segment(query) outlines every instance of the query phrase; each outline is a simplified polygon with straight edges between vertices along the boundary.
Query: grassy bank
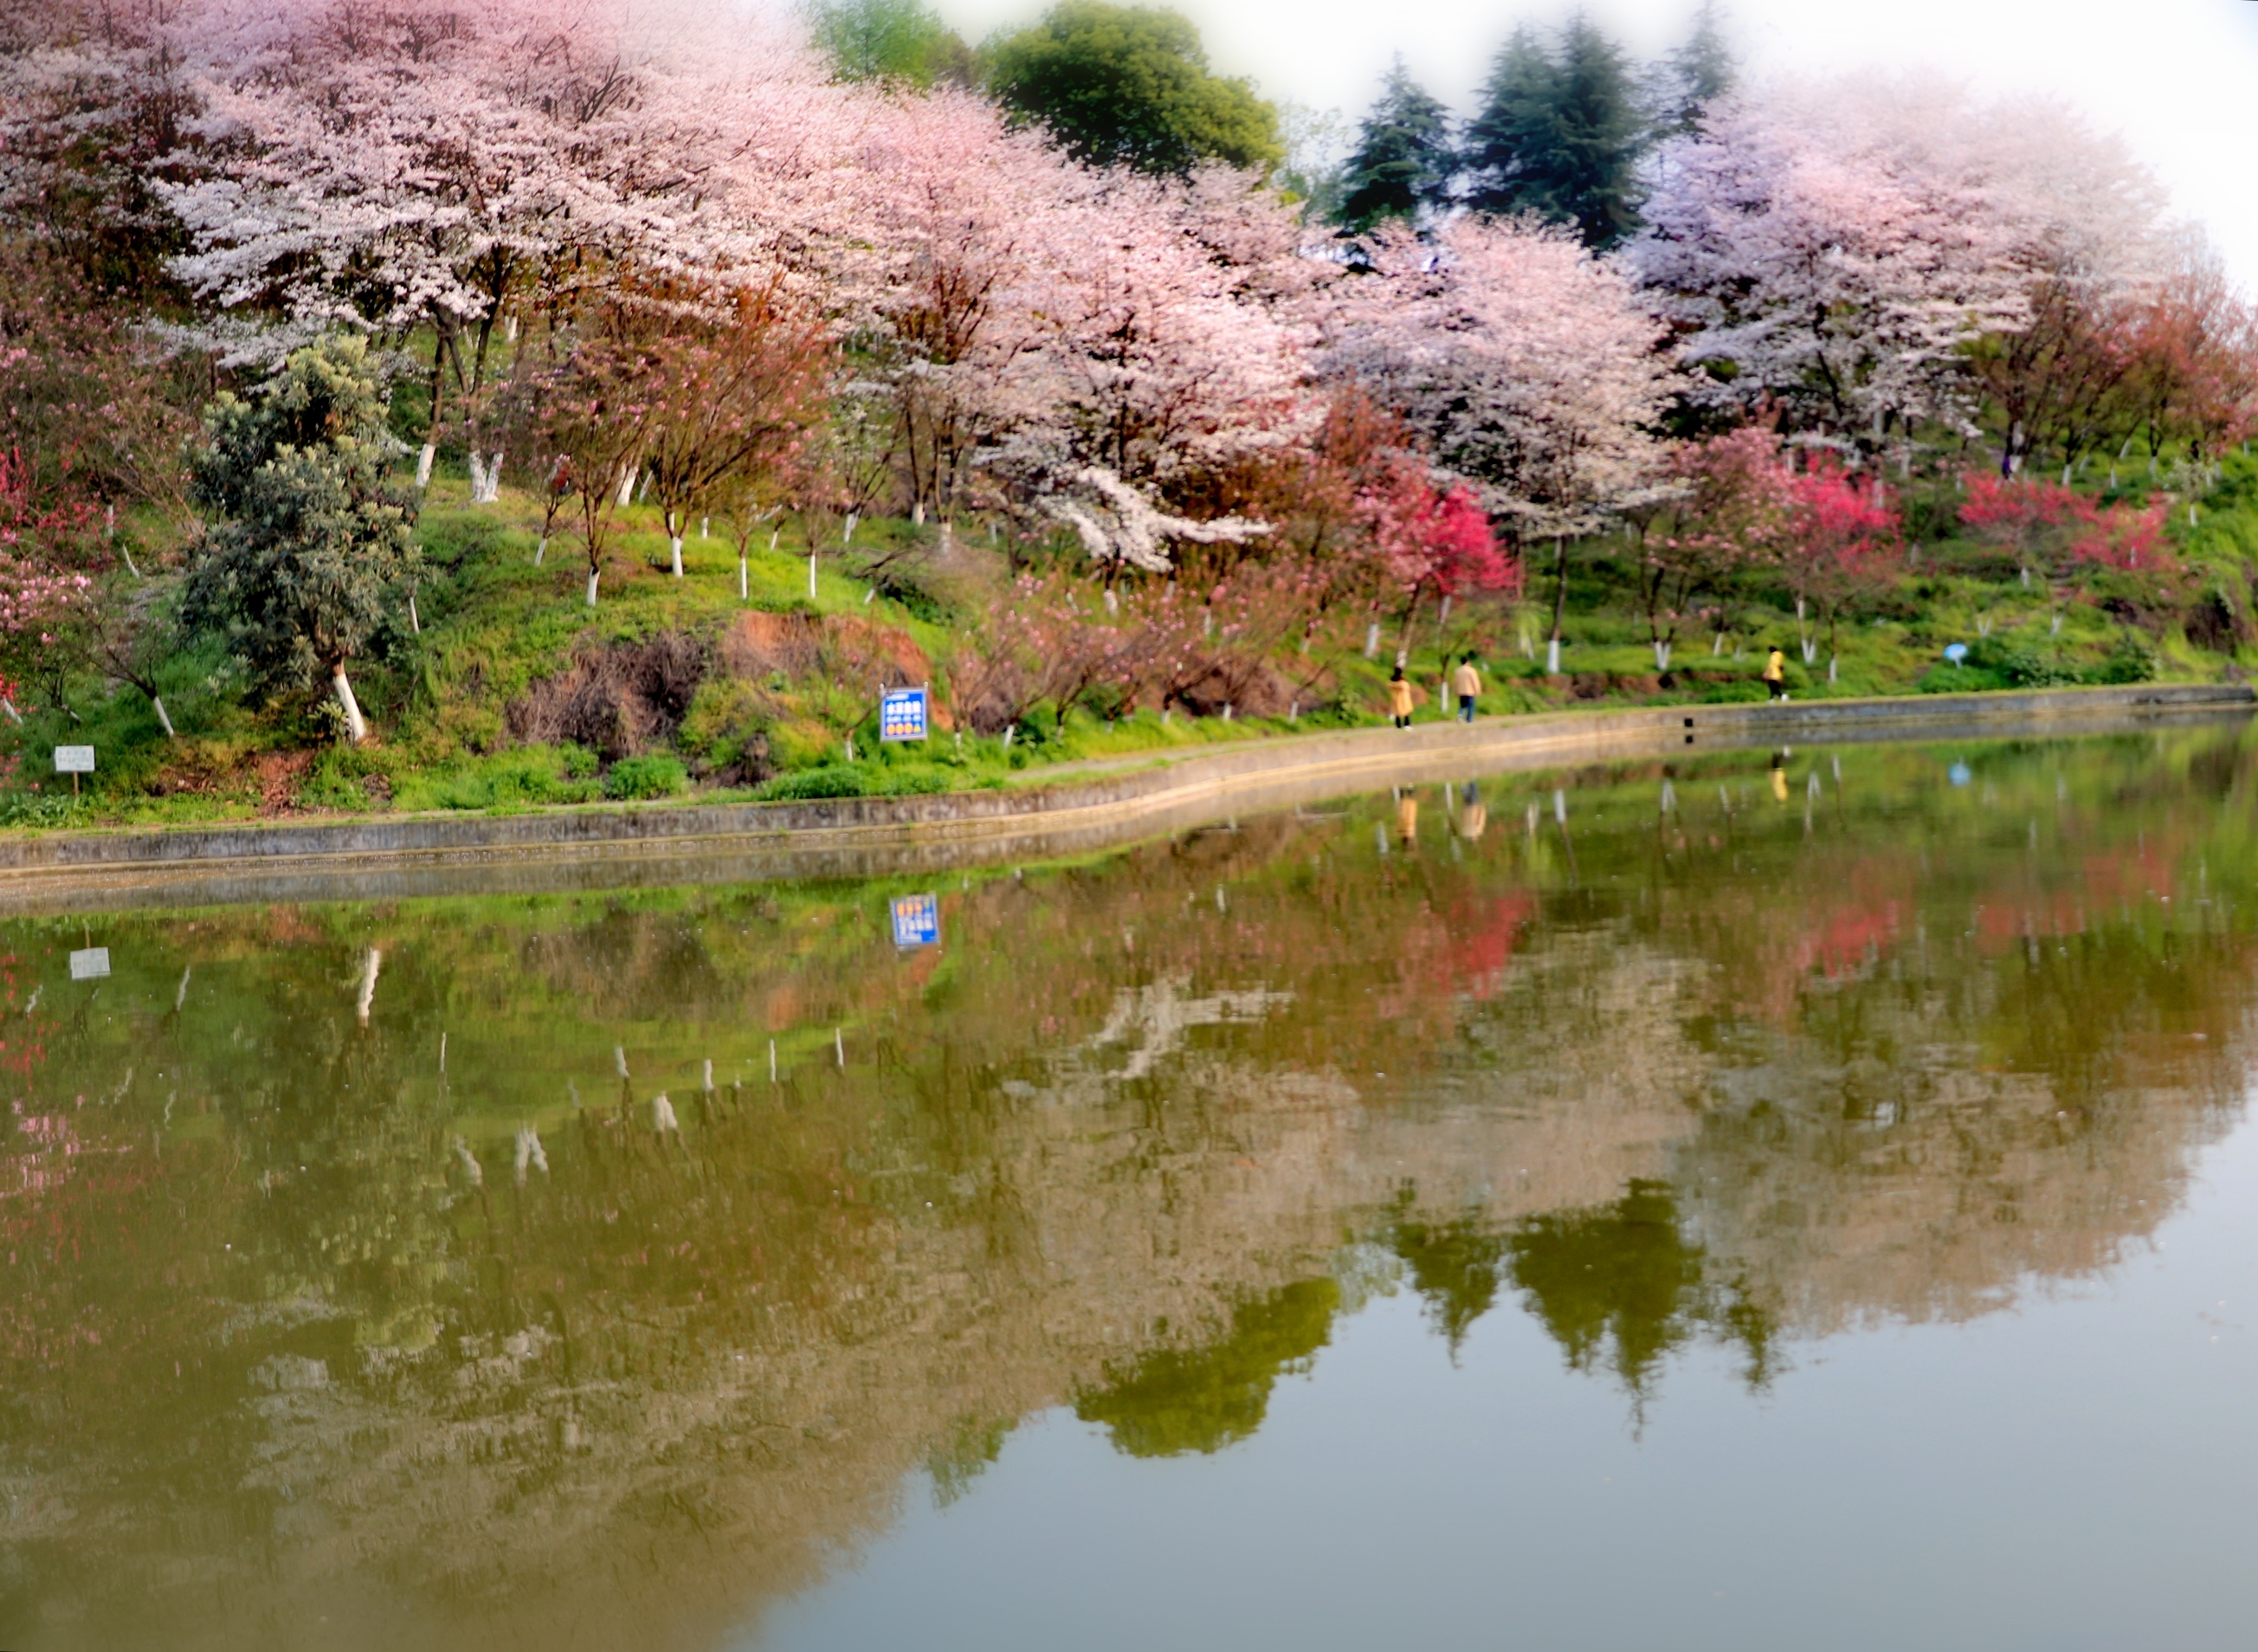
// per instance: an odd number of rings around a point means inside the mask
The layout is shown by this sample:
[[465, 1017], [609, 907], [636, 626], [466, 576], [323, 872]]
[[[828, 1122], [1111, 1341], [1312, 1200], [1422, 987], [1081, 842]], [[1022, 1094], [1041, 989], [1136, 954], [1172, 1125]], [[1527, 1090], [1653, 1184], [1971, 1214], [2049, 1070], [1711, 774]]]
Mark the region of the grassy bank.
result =
[[[742, 567], [734, 541], [692, 535], [677, 580], [655, 512], [625, 510], [593, 611], [585, 605], [586, 560], [562, 535], [542, 549], [538, 504], [506, 490], [499, 505], [472, 507], [462, 479], [440, 477], [428, 495], [420, 528], [429, 564], [413, 607], [354, 671], [377, 737], [358, 748], [341, 742], [331, 702], [314, 696], [261, 705], [216, 644], [185, 645], [156, 674], [181, 737], [168, 741], [142, 694], [87, 682], [50, 684], [22, 723], [0, 732], [0, 820], [18, 826], [182, 823], [305, 813], [511, 810], [585, 802], [691, 797], [719, 801], [904, 794], [1003, 786], [1059, 765], [1214, 741], [1381, 723], [1397, 633], [1391, 623], [1374, 659], [1354, 648], [1297, 671], [1310, 686], [1279, 715], [1252, 717], [1097, 701], [1067, 712], [1039, 701], [1006, 730], [956, 727], [949, 706], [983, 615], [1012, 599], [1007, 546], [897, 520], [861, 522], [843, 548], [840, 523], [822, 523], [812, 592], [806, 524], [792, 519], [755, 534]], [[1462, 606], [1438, 633], [1431, 611], [1408, 650], [1423, 720], [1439, 717], [1445, 663], [1469, 648], [1482, 656], [1486, 715], [1601, 705], [1757, 699], [1765, 649], [1786, 649], [1791, 691], [1801, 698], [2028, 688], [2077, 683], [2215, 680], [2240, 670], [2258, 546], [2258, 462], [2234, 459], [2191, 521], [2182, 507], [2173, 529], [2186, 601], [2164, 613], [2148, 586], [2104, 572], [2066, 604], [2022, 583], [1981, 547], [1937, 535], [1921, 546], [1907, 575], [1828, 628], [1759, 598], [1730, 603], [1722, 632], [1682, 625], [1662, 670], [1644, 616], [1629, 599], [1637, 564], [1626, 542], [1588, 544], [1573, 563], [1560, 674], [1544, 670], [1547, 604]], [[931, 682], [940, 727], [922, 746], [882, 746], [875, 716], [881, 685]], [[100, 766], [76, 799], [50, 770], [60, 742], [95, 745]], [[2190, 612], [2212, 615], [2203, 647], [2188, 636]], [[1970, 649], [1959, 665], [1942, 657], [1952, 642]]]

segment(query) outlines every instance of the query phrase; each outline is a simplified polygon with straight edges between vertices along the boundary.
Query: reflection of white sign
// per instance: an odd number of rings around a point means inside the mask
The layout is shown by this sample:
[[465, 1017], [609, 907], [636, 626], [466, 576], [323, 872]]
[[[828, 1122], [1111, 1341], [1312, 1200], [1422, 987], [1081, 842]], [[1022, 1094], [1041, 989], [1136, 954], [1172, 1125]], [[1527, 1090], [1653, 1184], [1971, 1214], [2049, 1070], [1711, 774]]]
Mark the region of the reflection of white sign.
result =
[[894, 941], [898, 949], [937, 946], [941, 938], [936, 896], [930, 894], [896, 897], [891, 903], [891, 917]]
[[60, 746], [54, 748], [54, 771], [59, 774], [94, 773], [95, 769], [95, 748], [89, 746]]
[[70, 976], [74, 981], [106, 978], [110, 975], [110, 961], [107, 947], [72, 951], [69, 956]]

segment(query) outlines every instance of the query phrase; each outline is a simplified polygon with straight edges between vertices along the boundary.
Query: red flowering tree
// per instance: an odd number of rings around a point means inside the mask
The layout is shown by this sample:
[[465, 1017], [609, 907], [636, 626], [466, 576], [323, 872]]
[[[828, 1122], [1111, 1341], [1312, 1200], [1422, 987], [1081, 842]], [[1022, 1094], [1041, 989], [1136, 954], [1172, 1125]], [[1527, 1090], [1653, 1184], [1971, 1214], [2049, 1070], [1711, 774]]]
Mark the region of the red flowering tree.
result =
[[1399, 663], [1408, 652], [1419, 607], [1431, 592], [1445, 601], [1462, 592], [1518, 593], [1523, 580], [1520, 562], [1500, 548], [1472, 491], [1460, 484], [1440, 489], [1422, 461], [1398, 454], [1383, 466], [1381, 476], [1360, 494], [1357, 507], [1368, 526], [1386, 588], [1401, 592], [1404, 602], [1398, 649]]
[[1806, 472], [1793, 479], [1793, 526], [1782, 544], [1779, 565], [1795, 602], [1805, 663], [1814, 662], [1817, 644], [1805, 627], [1814, 607], [1825, 623], [1829, 656], [1828, 680], [1836, 679], [1836, 627], [1842, 608], [1861, 594], [1885, 588], [1900, 566], [1899, 516], [1885, 502], [1878, 478], [1860, 485], [1830, 455], [1815, 455]]
[[1970, 472], [1963, 479], [1966, 496], [1959, 512], [1962, 522], [1977, 539], [2014, 556], [2025, 585], [2036, 578], [2045, 581], [2057, 613], [2085, 573], [2098, 567], [2158, 578], [2170, 573], [2175, 564], [2162, 532], [2169, 503], [2159, 501], [2141, 508], [2123, 505], [2105, 507], [2070, 488], [2037, 479], [2002, 479], [1986, 471]]
[[[1678, 498], [1658, 528], [1641, 536], [1640, 592], [1658, 671], [1668, 670], [1677, 627], [1697, 597], [1717, 594], [1736, 574], [1779, 559], [1798, 522], [1799, 501], [1795, 479], [1770, 428], [1750, 425], [1676, 450], [1669, 464]], [[1713, 653], [1722, 648], [1721, 624]]]

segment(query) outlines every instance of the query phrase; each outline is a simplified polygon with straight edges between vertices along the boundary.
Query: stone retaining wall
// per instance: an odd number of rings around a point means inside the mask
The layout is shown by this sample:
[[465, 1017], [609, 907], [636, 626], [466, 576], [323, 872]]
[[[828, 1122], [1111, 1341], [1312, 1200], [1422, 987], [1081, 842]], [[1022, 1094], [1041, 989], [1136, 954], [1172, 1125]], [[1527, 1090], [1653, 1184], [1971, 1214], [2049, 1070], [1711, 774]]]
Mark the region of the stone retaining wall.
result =
[[1696, 751], [1791, 743], [2090, 733], [2248, 712], [2258, 700], [2249, 686], [2141, 685], [1978, 695], [1635, 708], [1378, 728], [1175, 750], [1002, 791], [791, 803], [579, 807], [498, 817], [455, 815], [16, 835], [0, 839], [0, 911], [239, 900], [365, 898], [799, 876], [869, 876], [1083, 851], [1223, 818], [1395, 784]]

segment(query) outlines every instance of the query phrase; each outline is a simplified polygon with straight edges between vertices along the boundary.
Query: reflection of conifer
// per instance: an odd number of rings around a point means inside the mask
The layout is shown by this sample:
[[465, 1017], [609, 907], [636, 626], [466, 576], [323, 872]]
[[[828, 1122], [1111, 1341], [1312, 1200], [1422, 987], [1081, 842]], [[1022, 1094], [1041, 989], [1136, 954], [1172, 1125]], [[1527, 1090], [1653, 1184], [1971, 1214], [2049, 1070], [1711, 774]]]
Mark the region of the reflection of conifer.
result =
[[1280, 1376], [1303, 1372], [1315, 1351], [1326, 1344], [1341, 1295], [1336, 1281], [1327, 1279], [1299, 1281], [1234, 1308], [1230, 1329], [1219, 1342], [1189, 1351], [1166, 1350], [1147, 1356], [1107, 1386], [1078, 1398], [1075, 1410], [1081, 1421], [1105, 1423], [1116, 1449], [1133, 1457], [1163, 1457], [1191, 1452], [1211, 1453], [1253, 1435], [1265, 1418], [1269, 1393]]
[[1501, 1281], [1501, 1264], [1508, 1241], [1493, 1225], [1473, 1217], [1432, 1226], [1398, 1220], [1391, 1239], [1395, 1254], [1411, 1269], [1412, 1282], [1448, 1343], [1454, 1362], [1467, 1329], [1493, 1306]]

